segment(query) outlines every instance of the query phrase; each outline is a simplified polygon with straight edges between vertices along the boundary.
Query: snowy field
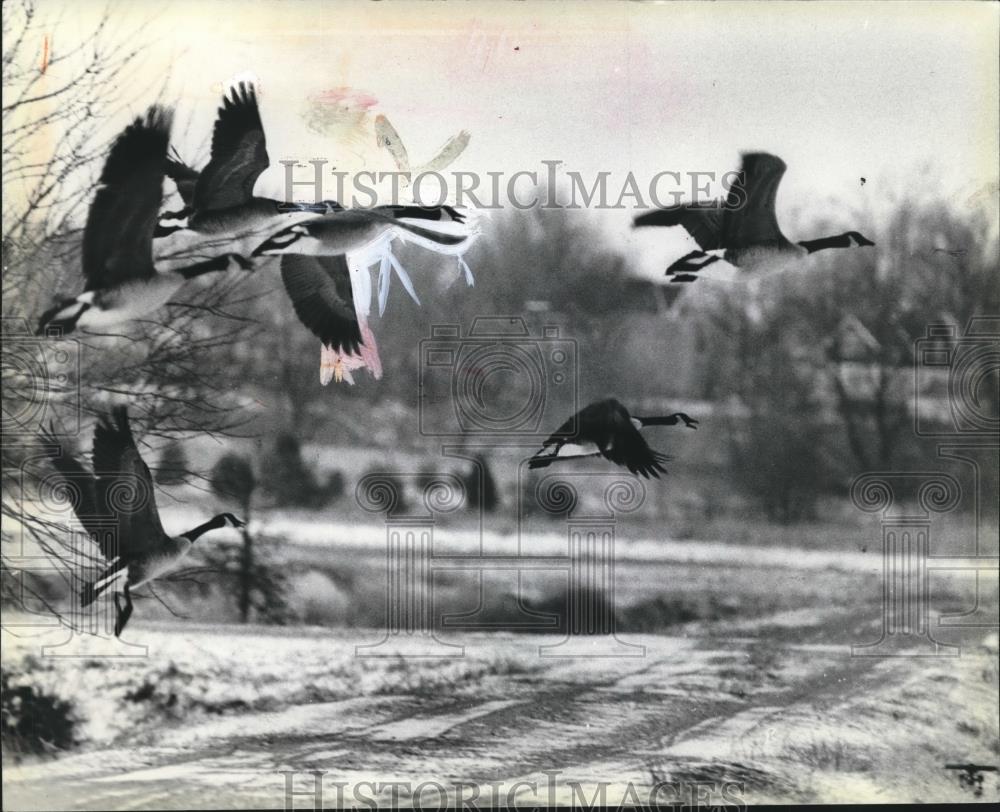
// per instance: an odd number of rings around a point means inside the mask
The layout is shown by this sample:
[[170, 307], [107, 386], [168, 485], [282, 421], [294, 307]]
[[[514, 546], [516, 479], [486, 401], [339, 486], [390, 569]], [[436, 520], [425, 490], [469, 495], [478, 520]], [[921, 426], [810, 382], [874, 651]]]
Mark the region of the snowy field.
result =
[[[618, 592], [628, 597], [727, 593], [731, 611], [665, 626], [659, 633], [577, 638], [585, 647], [569, 658], [561, 635], [472, 632], [439, 633], [453, 656], [414, 659], [428, 641], [403, 634], [371, 657], [356, 657], [356, 646], [379, 641], [380, 628], [262, 627], [151, 619], [137, 611], [126, 640], [147, 650], [144, 658], [42, 658], [40, 648], [66, 638], [60, 630], [4, 633], [4, 655], [12, 685], [32, 684], [73, 702], [77, 746], [45, 756], [7, 758], [3, 789], [7, 809], [271, 808], [284, 806], [287, 779], [295, 790], [311, 790], [312, 770], [325, 770], [324, 803], [333, 807], [342, 784], [345, 804], [364, 808], [362, 797], [407, 806], [417, 784], [444, 788], [451, 802], [477, 794], [474, 803], [489, 807], [491, 792], [518, 803], [571, 802], [603, 792], [607, 804], [671, 802], [669, 793], [700, 785], [753, 802], [928, 801], [999, 799], [995, 775], [987, 773], [978, 798], [945, 763], [998, 763], [997, 637], [986, 630], [937, 628], [938, 613], [972, 606], [969, 591], [941, 579], [931, 619], [936, 640], [961, 646], [959, 657], [851, 657], [851, 645], [878, 640], [882, 623], [877, 572], [848, 556], [837, 562], [824, 554], [785, 550], [734, 551], [724, 544], [661, 545], [657, 559], [640, 563], [625, 555], [618, 569]], [[335, 551], [359, 570], [384, 566], [374, 528], [371, 542]], [[304, 537], [295, 555], [317, 554], [312, 540]], [[996, 587], [983, 598], [996, 607]]]

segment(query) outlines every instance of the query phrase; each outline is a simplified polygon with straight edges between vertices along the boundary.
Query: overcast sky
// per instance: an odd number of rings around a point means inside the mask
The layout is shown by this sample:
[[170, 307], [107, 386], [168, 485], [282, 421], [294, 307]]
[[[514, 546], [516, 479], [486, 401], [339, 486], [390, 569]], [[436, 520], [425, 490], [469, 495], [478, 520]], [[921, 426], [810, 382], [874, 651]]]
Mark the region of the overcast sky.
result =
[[[451, 168], [475, 172], [541, 169], [542, 160], [558, 160], [587, 176], [608, 170], [614, 194], [630, 170], [642, 180], [664, 170], [723, 172], [737, 167], [741, 150], [764, 149], [782, 156], [789, 167], [778, 198], [779, 218], [837, 201], [847, 210], [874, 207], [905, 184], [924, 194], [943, 194], [960, 204], [998, 177], [998, 5], [994, 3], [750, 3], [368, 2], [184, 2], [111, 2], [119, 32], [135, 31], [149, 45], [136, 87], [166, 77], [165, 100], [178, 104], [174, 139], [187, 160], [204, 160], [220, 92], [233, 75], [249, 73], [257, 77], [271, 160], [323, 157], [347, 169], [392, 170], [392, 161], [375, 144], [373, 120], [380, 112], [394, 124], [416, 165], [431, 158], [449, 137], [464, 129], [471, 133], [470, 145]], [[634, 234], [627, 227], [631, 213], [605, 216], [605, 228], [643, 271], [663, 273], [664, 234]], [[53, 29], [53, 52], [100, 15], [106, 2], [42, 0], [43, 9], [62, 12], [62, 22]], [[322, 93], [345, 98], [359, 110], [358, 117], [324, 133], [309, 127], [310, 105]], [[262, 177], [257, 192], [281, 196], [283, 171], [278, 166]], [[138, 97], [117, 127], [151, 100]]]

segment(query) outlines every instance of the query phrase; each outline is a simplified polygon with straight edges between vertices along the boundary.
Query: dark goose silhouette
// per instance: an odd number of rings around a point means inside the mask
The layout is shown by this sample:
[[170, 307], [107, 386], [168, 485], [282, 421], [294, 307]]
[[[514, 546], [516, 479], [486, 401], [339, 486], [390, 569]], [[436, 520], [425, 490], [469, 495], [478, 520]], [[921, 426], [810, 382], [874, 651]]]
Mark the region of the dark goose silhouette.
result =
[[82, 271], [85, 282], [83, 294], [60, 302], [40, 316], [38, 334], [56, 332], [66, 335], [78, 327], [100, 329], [148, 314], [163, 305], [189, 279], [208, 272], [250, 267], [248, 262], [229, 252], [192, 264], [183, 264], [172, 270], [158, 270], [154, 263], [152, 242], [162, 198], [162, 186], [172, 118], [170, 110], [152, 105], [146, 113], [124, 129], [112, 145], [101, 174], [98, 188], [89, 210], [83, 238]]
[[[43, 432], [41, 436], [52, 464], [75, 495], [74, 510], [83, 527], [97, 540], [108, 566], [95, 581], [86, 585], [80, 595], [82, 607], [86, 607], [108, 589], [113, 588], [116, 611], [115, 636], [120, 635], [132, 613], [131, 591], [175, 569], [190, 550], [195, 541], [207, 532], [224, 527], [241, 527], [245, 524], [230, 513], [222, 513], [178, 536], [169, 536], [163, 529], [155, 501], [152, 477], [136, 446], [130, 427], [126, 407], [120, 406], [100, 418], [94, 433], [92, 475], [74, 457], [63, 454], [58, 440], [49, 432]], [[108, 532], [110, 518], [114, 532]]]
[[[726, 200], [684, 204], [643, 214], [634, 219], [634, 226], [682, 226], [703, 250], [691, 252], [670, 265], [666, 273], [677, 282], [690, 282], [697, 278], [694, 274], [722, 258], [734, 266], [743, 267], [782, 255], [790, 256], [811, 254], [824, 249], [876, 245], [857, 231], [849, 231], [836, 235], [793, 243], [784, 236], [778, 224], [775, 208], [777, 190], [787, 166], [779, 157], [766, 153], [748, 153], [743, 155], [740, 176], [730, 189]], [[723, 257], [705, 252], [723, 250]]]
[[[529, 460], [529, 468], [549, 467], [553, 462], [588, 457], [601, 456], [645, 478], [658, 477], [660, 473], [666, 473], [663, 463], [670, 461], [668, 457], [650, 448], [639, 431], [650, 426], [682, 424], [696, 430], [698, 421], [681, 412], [661, 417], [634, 417], [617, 399], [611, 398], [595, 402], [583, 408], [556, 430], [543, 444], [543, 449]], [[563, 450], [570, 446], [596, 446], [596, 451], [562, 455]]]
[[[349, 369], [367, 366], [376, 378], [382, 375], [374, 338], [366, 323], [371, 295], [369, 284], [355, 293], [351, 287], [362, 280], [350, 268], [360, 269], [380, 260], [379, 307], [383, 313], [387, 300], [391, 273], [394, 269], [411, 298], [420, 303], [409, 276], [389, 250], [393, 238], [413, 241], [440, 254], [455, 254], [471, 285], [471, 273], [461, 257], [476, 233], [459, 211], [448, 205], [429, 207], [394, 205], [347, 209], [332, 200], [312, 204], [286, 203], [252, 194], [258, 179], [270, 163], [254, 84], [240, 81], [225, 95], [214, 126], [210, 161], [200, 173], [183, 162], [175, 151], [166, 161], [167, 173], [174, 181], [186, 208], [162, 216], [157, 232], [162, 252], [174, 241], [189, 251], [190, 234], [205, 241], [205, 245], [223, 244], [252, 260], [264, 256], [281, 256], [282, 279], [300, 320], [322, 340], [321, 383], [334, 379], [353, 381]], [[437, 223], [442, 230], [427, 227]]]
[[270, 165], [255, 86], [242, 80], [229, 89], [218, 112], [213, 132], [210, 161], [200, 172], [184, 163], [175, 150], [165, 161], [165, 172], [175, 183], [185, 206], [181, 212], [163, 213], [155, 236], [163, 238], [179, 232], [193, 232], [208, 237], [225, 237], [234, 244], [233, 250], [244, 255], [261, 255], [265, 251], [256, 249], [273, 235], [297, 223], [313, 221], [326, 224], [313, 226], [313, 236], [320, 236], [320, 246], [300, 253], [333, 256], [355, 250], [376, 239], [387, 230], [409, 231], [433, 245], [454, 246], [469, 241], [469, 233], [441, 233], [404, 222], [401, 218], [461, 224], [465, 218], [451, 207], [383, 206], [372, 209], [345, 209], [336, 203], [296, 204], [255, 196], [253, 191], [259, 177]]

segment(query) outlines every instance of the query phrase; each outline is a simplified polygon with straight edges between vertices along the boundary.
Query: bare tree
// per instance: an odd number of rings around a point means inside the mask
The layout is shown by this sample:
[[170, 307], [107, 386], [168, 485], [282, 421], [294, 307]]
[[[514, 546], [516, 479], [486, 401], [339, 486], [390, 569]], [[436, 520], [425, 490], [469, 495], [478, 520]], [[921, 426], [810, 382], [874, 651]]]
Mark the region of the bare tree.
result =
[[[976, 212], [964, 213], [940, 205], [902, 202], [876, 237], [876, 249], [822, 254], [810, 266], [760, 280], [759, 287], [723, 291], [700, 311], [709, 352], [701, 354], [704, 374], [715, 400], [736, 397], [751, 416], [729, 427], [734, 441], [732, 474], [773, 504], [769, 511], [795, 519], [786, 500], [771, 498], [784, 481], [792, 490], [819, 489], [862, 471], [895, 467], [929, 452], [920, 447], [912, 435], [915, 345], [932, 322], [950, 322], [961, 330], [972, 316], [1000, 313], [1000, 283], [996, 276], [996, 240], [987, 218]], [[780, 474], [794, 457], [801, 469], [789, 478]], [[768, 458], [781, 465], [768, 474]]]
[[105, 123], [139, 96], [155, 93], [154, 87], [137, 87], [134, 79], [144, 42], [134, 31], [117, 31], [111, 14], [105, 11], [92, 30], [78, 32], [76, 41], [67, 47], [56, 47], [51, 32], [60, 22], [47, 7], [44, 12], [34, 0], [16, 0], [5, 4], [3, 19], [3, 182], [5, 190], [3, 209], [3, 230], [6, 247], [19, 246], [21, 253], [73, 228], [81, 205], [88, 199], [95, 172], [103, 159], [110, 137]]
[[830, 399], [838, 415], [854, 460], [862, 470], [883, 469], [898, 463], [898, 451], [912, 424], [914, 354], [916, 342], [933, 322], [949, 322], [961, 329], [973, 316], [1000, 313], [1000, 283], [996, 276], [996, 241], [991, 235], [988, 221], [979, 211], [963, 215], [940, 204], [902, 204], [886, 226], [874, 253], [850, 252], [825, 260], [814, 274], [790, 282], [782, 317], [803, 348], [809, 349], [812, 365], [827, 380]]
[[234, 390], [240, 371], [214, 361], [247, 338], [256, 325], [243, 311], [256, 294], [241, 291], [242, 277], [226, 275], [190, 282], [186, 296], [144, 321], [126, 325], [111, 335], [79, 334], [64, 339], [36, 338], [31, 334], [38, 314], [61, 292], [79, 290], [82, 231], [98, 170], [116, 133], [111, 125], [123, 111], [155, 101], [161, 90], [133, 82], [144, 43], [140, 32], [116, 30], [112, 15], [106, 11], [91, 31], [79, 31], [74, 43], [64, 31], [56, 47], [49, 33], [59, 21], [32, 0], [5, 3], [3, 19], [3, 227], [4, 231], [3, 316], [4, 331], [3, 568], [17, 577], [4, 580], [6, 598], [22, 605], [28, 596], [72, 624], [51, 602], [51, 591], [24, 569], [19, 539], [37, 547], [70, 589], [75, 563], [92, 555], [89, 543], [80, 548], [62, 522], [38, 512], [39, 485], [48, 470], [29, 432], [43, 423], [65, 437], [63, 453], [83, 453], [89, 445], [89, 419], [112, 403], [127, 401], [135, 433], [146, 451], [195, 433], [238, 434], [248, 419]]

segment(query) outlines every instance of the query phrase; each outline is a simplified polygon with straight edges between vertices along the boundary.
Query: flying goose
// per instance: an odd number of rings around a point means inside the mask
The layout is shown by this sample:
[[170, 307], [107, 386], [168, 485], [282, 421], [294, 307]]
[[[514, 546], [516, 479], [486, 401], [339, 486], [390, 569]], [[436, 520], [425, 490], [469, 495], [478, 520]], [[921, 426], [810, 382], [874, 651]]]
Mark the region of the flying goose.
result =
[[[633, 417], [617, 399], [610, 398], [587, 405], [556, 430], [543, 444], [543, 449], [528, 461], [530, 469], [545, 467], [556, 461], [601, 456], [628, 469], [631, 473], [659, 478], [659, 473], [667, 473], [662, 464], [670, 458], [651, 449], [639, 431], [648, 426], [682, 424], [696, 430], [698, 421], [681, 412], [661, 417]], [[597, 449], [588, 452], [588, 447]]]
[[[634, 226], [682, 226], [694, 239], [702, 250], [691, 252], [673, 263], [666, 272], [675, 282], [694, 282], [694, 274], [722, 258], [731, 264], [740, 267], [780, 255], [790, 256], [811, 254], [824, 249], [872, 245], [876, 244], [856, 231], [848, 231], [838, 235], [792, 243], [782, 233], [778, 224], [775, 209], [776, 192], [787, 166], [779, 157], [765, 153], [748, 153], [743, 155], [741, 170], [726, 199], [703, 203], [689, 203], [640, 215], [634, 219]], [[724, 257], [704, 252], [724, 249]]]
[[[468, 249], [473, 232], [463, 229], [460, 233], [438, 232], [402, 220], [390, 213], [401, 210], [411, 212], [407, 218], [440, 219], [434, 215], [445, 210], [454, 211], [451, 207], [440, 207], [437, 213], [414, 206], [386, 206], [373, 209], [347, 209], [331, 210], [325, 215], [291, 225], [274, 234], [253, 250], [251, 257], [296, 254], [315, 256], [330, 256], [349, 255], [367, 267], [379, 263], [379, 297], [380, 315], [384, 310], [388, 295], [391, 270], [395, 272], [414, 302], [420, 303], [409, 276], [392, 252], [392, 242], [397, 239], [404, 243], [413, 242], [438, 254], [456, 256], [468, 286], [474, 286], [474, 277], [461, 255]], [[444, 222], [461, 223], [464, 218], [458, 219], [449, 215]]]
[[[193, 232], [204, 237], [209, 245], [223, 236], [239, 254], [257, 256], [284, 253], [303, 253], [315, 256], [337, 256], [379, 245], [378, 259], [390, 254], [389, 245], [394, 237], [404, 237], [440, 253], [459, 255], [469, 247], [475, 232], [451, 206], [379, 206], [372, 209], [346, 209], [336, 203], [300, 204], [253, 196], [256, 181], [270, 163], [254, 84], [243, 80], [231, 87], [219, 109], [213, 133], [210, 161], [200, 173], [186, 164], [175, 153], [165, 162], [167, 174], [173, 179], [186, 206], [181, 212], [166, 214], [161, 220], [156, 235], [164, 239]], [[412, 296], [412, 285], [394, 257], [387, 267], [394, 267]], [[411, 220], [444, 224], [444, 228], [430, 229], [406, 221]], [[460, 265], [468, 281], [472, 275], [460, 257]], [[286, 250], [292, 242], [299, 242], [294, 250]], [[300, 224], [306, 231], [291, 231]], [[311, 239], [299, 243], [303, 235]], [[384, 272], [383, 285], [389, 284]]]
[[[370, 280], [367, 270], [356, 265], [352, 268], [344, 256], [314, 256], [287, 254], [281, 257], [281, 277], [299, 320], [321, 340], [321, 358], [320, 381], [325, 386], [331, 380], [353, 382], [352, 369], [367, 367], [376, 379], [380, 379], [382, 370], [374, 336], [367, 324], [368, 306], [371, 297]], [[354, 288], [356, 283], [360, 289], [356, 299]]]
[[[420, 303], [408, 275], [392, 253], [391, 242], [397, 238], [418, 243], [439, 253], [456, 255], [469, 285], [473, 284], [471, 272], [461, 257], [475, 233], [460, 212], [447, 205], [432, 207], [385, 205], [367, 209], [347, 209], [335, 202], [287, 203], [252, 195], [256, 181], [269, 164], [264, 131], [253, 83], [239, 82], [225, 95], [215, 123], [210, 162], [201, 173], [185, 164], [175, 152], [166, 160], [166, 172], [174, 181], [186, 208], [161, 219], [158, 231], [162, 251], [167, 240], [193, 233], [202, 235], [209, 246], [223, 239], [235, 244], [235, 250], [253, 257], [282, 255], [282, 279], [298, 316], [321, 340], [321, 381], [325, 386], [331, 379], [353, 381], [351, 370], [367, 366], [377, 379], [382, 375], [375, 339], [367, 324], [371, 295], [367, 267], [379, 263], [379, 313], [385, 312], [391, 274], [394, 269], [411, 298]], [[288, 260], [295, 255], [310, 257], [310, 261]], [[437, 223], [436, 231], [415, 223]], [[360, 286], [364, 293], [353, 293], [352, 286]]]
[[82, 270], [85, 281], [84, 292], [74, 298], [64, 300], [41, 315], [37, 333], [41, 335], [54, 330], [67, 334], [78, 328], [101, 328], [142, 316], [159, 308], [189, 279], [208, 272], [250, 267], [246, 260], [228, 251], [190, 265], [190, 254], [174, 269], [157, 271], [151, 247], [162, 197], [162, 185], [172, 117], [171, 111], [155, 105], [122, 131], [112, 146], [102, 171], [98, 190], [90, 207], [83, 237]]
[[[245, 524], [229, 512], [222, 513], [182, 534], [172, 537], [163, 530], [153, 494], [154, 485], [148, 468], [140, 455], [131, 432], [126, 407], [120, 406], [100, 417], [94, 433], [92, 475], [72, 456], [62, 454], [59, 443], [50, 432], [42, 432], [41, 436], [52, 464], [75, 495], [74, 510], [81, 524], [97, 541], [108, 566], [95, 581], [85, 585], [80, 595], [82, 608], [113, 586], [116, 611], [115, 635], [120, 636], [132, 612], [133, 606], [130, 592], [175, 569], [198, 538], [210, 531], [225, 527], [241, 527]], [[108, 519], [114, 532], [108, 532]], [[119, 594], [124, 597], [124, 606], [120, 603]]]

